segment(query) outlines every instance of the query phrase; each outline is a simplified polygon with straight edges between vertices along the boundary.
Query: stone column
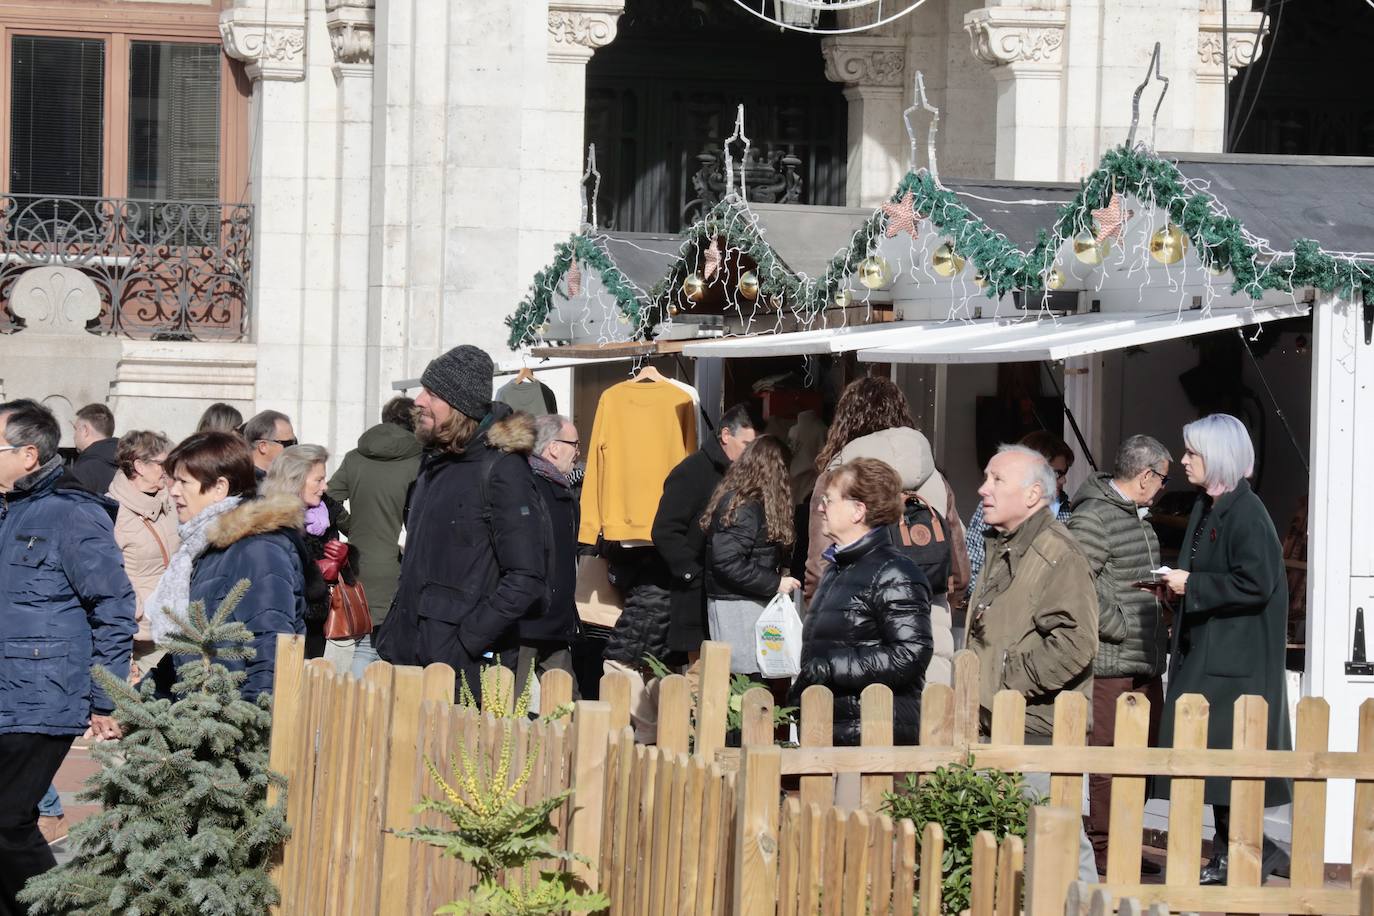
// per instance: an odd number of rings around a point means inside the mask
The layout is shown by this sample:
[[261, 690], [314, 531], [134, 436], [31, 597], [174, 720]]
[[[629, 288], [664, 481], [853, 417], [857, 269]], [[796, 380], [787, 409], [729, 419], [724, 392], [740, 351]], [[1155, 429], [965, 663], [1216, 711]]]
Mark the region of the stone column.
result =
[[300, 347], [303, 339], [305, 223], [302, 216], [306, 203], [303, 176], [308, 117], [305, 84], [307, 58], [306, 11], [304, 0], [240, 0], [221, 13], [220, 29], [226, 55], [245, 62], [252, 85], [249, 134], [253, 139], [250, 167], [250, 198], [255, 207], [252, 337], [259, 345], [255, 410], [271, 406], [292, 415], [299, 435], [312, 435], [301, 430], [301, 394], [304, 383]]
[[844, 95], [848, 102], [848, 126], [847, 205], [855, 207], [875, 207], [891, 195], [906, 170], [908, 145], [902, 119], [906, 96], [905, 39], [867, 36], [830, 36], [822, 41], [826, 78], [845, 85]]
[[379, 420], [381, 402], [389, 395], [385, 385], [369, 384], [366, 371], [360, 371], [367, 363], [370, 241], [373, 79], [375, 0], [325, 0], [325, 21], [333, 53], [332, 69], [337, 91], [337, 144], [339, 159], [335, 206], [337, 211], [336, 268], [333, 292], [333, 310], [337, 317], [336, 358], [332, 371], [337, 425], [345, 447], [352, 431], [365, 429]]
[[998, 82], [995, 176], [1000, 179], [1031, 180], [1053, 180], [1060, 177], [1063, 112], [1064, 39], [1067, 15], [1062, 0], [1028, 0], [1026, 5], [991, 6], [970, 11], [963, 20], [976, 57], [994, 67], [994, 76]]
[[[1250, 10], [1250, 4], [1244, 0], [1200, 0], [1197, 52], [1197, 83], [1195, 125], [1196, 144], [1193, 148], [1199, 151], [1224, 152], [1225, 140], [1222, 134], [1225, 111], [1225, 95], [1229, 82], [1237, 76], [1240, 68], [1253, 64], [1263, 52], [1263, 39], [1270, 27], [1264, 13]], [[1222, 26], [1222, 3], [1227, 5], [1225, 35]]]

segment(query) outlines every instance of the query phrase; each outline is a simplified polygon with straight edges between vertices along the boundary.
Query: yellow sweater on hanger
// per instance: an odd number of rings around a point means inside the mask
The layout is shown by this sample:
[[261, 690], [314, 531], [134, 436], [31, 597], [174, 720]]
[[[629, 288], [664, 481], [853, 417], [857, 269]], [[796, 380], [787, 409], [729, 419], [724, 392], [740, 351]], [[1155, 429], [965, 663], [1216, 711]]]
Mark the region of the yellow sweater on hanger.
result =
[[578, 539], [581, 543], [594, 544], [599, 533], [608, 541], [648, 541], [666, 476], [677, 464], [697, 447], [696, 408], [689, 394], [668, 381], [623, 381], [604, 392], [598, 404], [590, 442], [585, 449], [587, 463], [581, 498], [581, 522]]

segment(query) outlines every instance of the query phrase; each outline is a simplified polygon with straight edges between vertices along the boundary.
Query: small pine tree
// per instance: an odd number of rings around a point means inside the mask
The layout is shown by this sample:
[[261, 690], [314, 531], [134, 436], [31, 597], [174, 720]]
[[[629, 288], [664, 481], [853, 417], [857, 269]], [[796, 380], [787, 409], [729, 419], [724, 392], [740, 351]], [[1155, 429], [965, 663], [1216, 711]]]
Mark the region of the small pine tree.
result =
[[[192, 603], [181, 633], [167, 647], [174, 654], [197, 656], [179, 667], [174, 699], [156, 699], [150, 677], [137, 690], [99, 666], [92, 674], [116, 705], [114, 716], [125, 733], [121, 741], [94, 745], [93, 752], [102, 768], [88, 780], [80, 798], [101, 804], [102, 811], [72, 828], [70, 841], [76, 853], [70, 862], [31, 880], [19, 896], [35, 916], [94, 913], [133, 916], [259, 916], [280, 898], [266, 871], [286, 835], [284, 779], [267, 768], [271, 720], [267, 695], [254, 704], [240, 698], [238, 690], [246, 674], [226, 669], [217, 659], [251, 659], [250, 631], [229, 617], [249, 586], [247, 579], [239, 581], [209, 620], [203, 602]], [[269, 784], [283, 789], [272, 807], [265, 805]]]
[[[442, 791], [442, 798], [426, 798], [415, 811], [436, 811], [450, 820], [453, 827], [421, 827], [397, 834], [440, 847], [443, 851], [472, 865], [479, 879], [469, 898], [442, 906], [436, 913], [462, 916], [551, 916], [572, 912], [598, 912], [610, 906], [606, 896], [591, 891], [566, 870], [545, 870], [531, 875], [533, 863], [542, 860], [570, 861], [577, 857], [552, 845], [557, 835], [550, 816], [569, 798], [570, 790], [523, 805], [516, 800], [520, 790], [530, 779], [538, 748], [531, 747], [522, 771], [511, 773], [514, 724], [528, 715], [532, 691], [533, 673], [509, 714], [510, 697], [499, 688], [496, 667], [482, 673], [480, 707], [464, 679], [460, 686], [459, 703], [503, 721], [502, 743], [495, 770], [489, 766], [486, 753], [479, 753], [475, 762], [462, 745], [459, 757], [449, 759], [454, 778], [452, 786], [427, 757], [425, 763], [431, 778]], [[518, 877], [508, 883], [502, 881], [503, 871], [517, 872]], [[559, 718], [569, 711], [564, 706], [543, 719]]]

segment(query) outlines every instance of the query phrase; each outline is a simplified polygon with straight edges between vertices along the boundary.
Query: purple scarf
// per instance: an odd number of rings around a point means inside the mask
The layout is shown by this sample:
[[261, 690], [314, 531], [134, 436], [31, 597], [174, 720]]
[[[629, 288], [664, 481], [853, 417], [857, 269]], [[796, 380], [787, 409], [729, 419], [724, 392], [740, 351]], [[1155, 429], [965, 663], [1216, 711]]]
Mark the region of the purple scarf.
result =
[[305, 516], [305, 528], [308, 533], [314, 536], [323, 535], [328, 529], [330, 524], [328, 508], [322, 500], [318, 505], [307, 509]]

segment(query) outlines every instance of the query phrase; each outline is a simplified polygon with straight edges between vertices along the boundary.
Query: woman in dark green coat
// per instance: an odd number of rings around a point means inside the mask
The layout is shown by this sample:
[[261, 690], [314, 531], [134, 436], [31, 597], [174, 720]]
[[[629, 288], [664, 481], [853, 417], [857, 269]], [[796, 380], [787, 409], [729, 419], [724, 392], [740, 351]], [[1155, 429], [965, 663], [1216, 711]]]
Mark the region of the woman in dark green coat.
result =
[[[1259, 695], [1268, 703], [1267, 748], [1287, 751], [1292, 746], [1285, 686], [1285, 663], [1288, 592], [1281, 544], [1268, 512], [1245, 478], [1253, 472], [1254, 452], [1248, 432], [1238, 418], [1216, 413], [1184, 427], [1185, 454], [1181, 462], [1190, 483], [1204, 490], [1194, 506], [1182, 546], [1180, 568], [1167, 574], [1166, 587], [1177, 603], [1165, 709], [1160, 735], [1160, 746], [1172, 746], [1174, 705], [1183, 694], [1201, 694], [1209, 703], [1208, 747], [1232, 747], [1234, 702], [1243, 695]], [[1207, 779], [1204, 798], [1213, 808], [1216, 831], [1212, 857], [1199, 876], [1202, 884], [1225, 884], [1228, 860], [1230, 779]], [[1265, 805], [1269, 807], [1291, 802], [1291, 788], [1287, 779], [1266, 780]], [[1261, 879], [1285, 864], [1284, 853], [1265, 837]]]

